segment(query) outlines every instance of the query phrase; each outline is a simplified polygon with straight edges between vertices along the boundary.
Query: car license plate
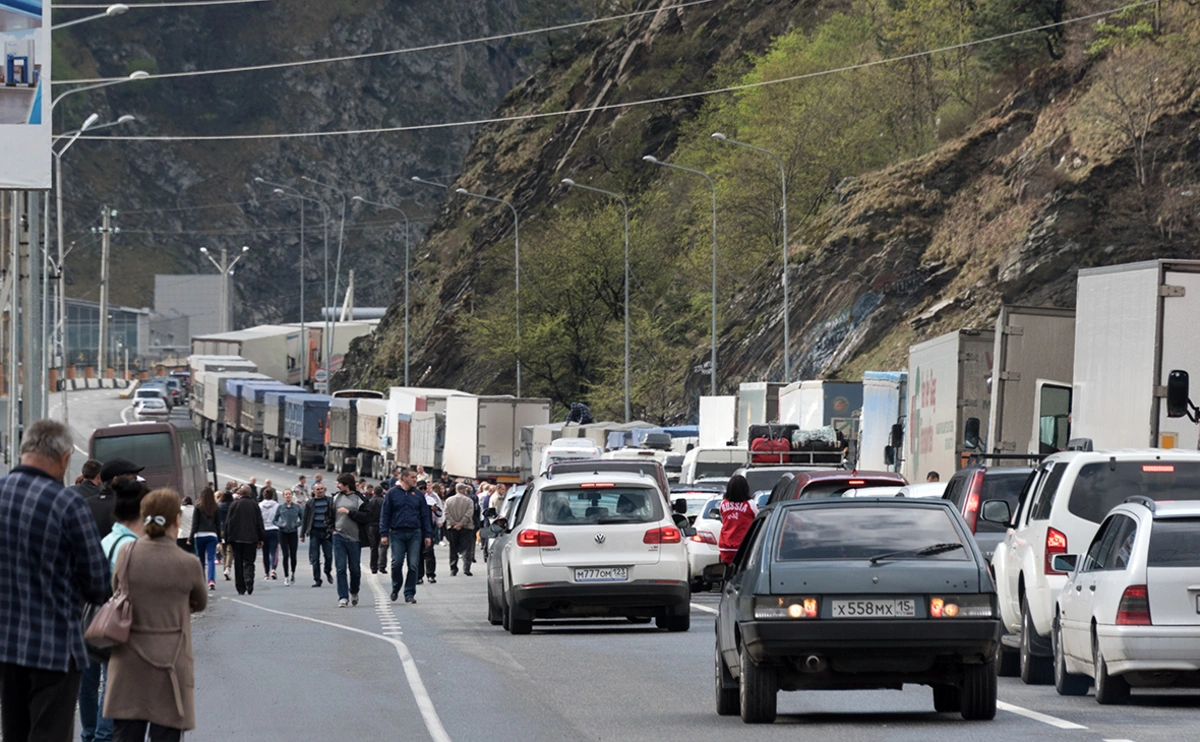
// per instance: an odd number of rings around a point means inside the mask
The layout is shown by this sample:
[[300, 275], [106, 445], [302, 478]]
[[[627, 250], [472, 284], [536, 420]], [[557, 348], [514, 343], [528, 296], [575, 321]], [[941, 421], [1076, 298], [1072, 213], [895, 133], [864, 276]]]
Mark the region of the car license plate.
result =
[[831, 602], [832, 618], [912, 618], [916, 616], [916, 599], [872, 600], [863, 600], [835, 600]]
[[626, 581], [628, 578], [628, 567], [601, 567], [597, 568], [576, 568], [574, 574], [576, 582], [605, 582]]

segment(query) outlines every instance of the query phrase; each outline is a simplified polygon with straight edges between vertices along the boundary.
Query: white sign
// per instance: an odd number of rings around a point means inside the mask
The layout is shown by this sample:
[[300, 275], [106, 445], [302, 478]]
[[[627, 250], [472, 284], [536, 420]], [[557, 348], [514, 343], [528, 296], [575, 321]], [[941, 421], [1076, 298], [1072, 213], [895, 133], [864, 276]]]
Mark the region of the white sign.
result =
[[47, 190], [51, 184], [51, 163], [50, 8], [49, 0], [0, 0], [0, 189]]

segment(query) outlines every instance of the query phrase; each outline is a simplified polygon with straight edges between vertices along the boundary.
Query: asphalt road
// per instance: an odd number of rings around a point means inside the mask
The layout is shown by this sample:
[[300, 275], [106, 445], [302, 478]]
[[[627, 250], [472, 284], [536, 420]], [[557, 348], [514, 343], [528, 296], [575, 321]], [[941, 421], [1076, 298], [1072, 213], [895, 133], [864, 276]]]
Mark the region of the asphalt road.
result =
[[[615, 621], [538, 623], [532, 636], [511, 636], [487, 623], [483, 577], [448, 576], [445, 547], [439, 549], [439, 583], [418, 588], [417, 605], [389, 602], [387, 575], [371, 575], [365, 565], [360, 606], [340, 610], [333, 587], [312, 588], [305, 543], [300, 553], [302, 579], [294, 586], [258, 579], [254, 595], [239, 599], [230, 582], [219, 581], [208, 610], [194, 618], [198, 728], [188, 740], [348, 738], [426, 740], [721, 740], [794, 740], [799, 736], [831, 742], [876, 740], [924, 742], [934, 739], [1010, 742], [1018, 740], [1173, 742], [1196, 739], [1200, 693], [1135, 691], [1130, 705], [1101, 707], [1091, 698], [1062, 698], [1050, 686], [1025, 686], [1015, 679], [1000, 679], [1001, 710], [992, 722], [964, 722], [955, 715], [934, 713], [928, 688], [870, 692], [800, 692], [780, 694], [778, 723], [765, 727], [743, 725], [739, 719], [718, 717], [713, 710], [712, 667], [715, 594], [694, 595], [691, 631], [677, 635]], [[75, 393], [71, 408], [72, 427], [82, 436], [96, 425], [117, 421], [125, 405], [112, 391]], [[218, 450], [221, 475], [291, 478], [297, 472]]]

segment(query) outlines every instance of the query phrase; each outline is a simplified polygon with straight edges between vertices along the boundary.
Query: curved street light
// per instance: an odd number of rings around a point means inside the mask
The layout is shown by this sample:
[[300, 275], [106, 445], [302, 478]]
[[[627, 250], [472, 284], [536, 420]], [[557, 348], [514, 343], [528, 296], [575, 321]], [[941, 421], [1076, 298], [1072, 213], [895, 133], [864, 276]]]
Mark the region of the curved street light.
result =
[[125, 4], [119, 3], [109, 5], [104, 12], [83, 17], [51, 26], [52, 31], [87, 22], [98, 19], [120, 15], [129, 10], [129, 6]]
[[63, 92], [53, 99], [51, 106], [52, 111], [63, 98], [72, 94], [101, 88], [146, 78], [149, 77], [149, 73], [143, 70], [139, 70], [132, 73], [127, 77], [100, 83], [73, 88]]
[[351, 200], [385, 209], [394, 210], [404, 218], [405, 230], [404, 284], [404, 385], [409, 387], [409, 318], [410, 306], [409, 289], [410, 257], [409, 218], [403, 210], [393, 205], [370, 201], [356, 194]]

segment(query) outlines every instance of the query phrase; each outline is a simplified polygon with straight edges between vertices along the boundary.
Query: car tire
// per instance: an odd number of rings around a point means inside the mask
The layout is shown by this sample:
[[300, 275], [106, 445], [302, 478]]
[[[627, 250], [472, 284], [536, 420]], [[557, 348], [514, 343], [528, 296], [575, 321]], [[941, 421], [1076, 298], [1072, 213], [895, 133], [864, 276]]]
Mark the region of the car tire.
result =
[[1130, 695], [1130, 687], [1127, 680], [1121, 676], [1110, 675], [1105, 661], [1099, 647], [1097, 640], [1093, 636], [1093, 645], [1095, 696], [1097, 702], [1103, 705], [1117, 705], [1126, 703]]
[[959, 713], [961, 710], [961, 692], [958, 687], [951, 685], [933, 685], [932, 690], [933, 700], [935, 711], [939, 713]]
[[500, 625], [504, 622], [500, 611], [498, 611], [493, 596], [493, 591], [489, 582], [487, 592], [488, 614], [488, 620], [491, 625]]
[[668, 613], [667, 615], [656, 617], [655, 622], [657, 627], [672, 632], [687, 632], [690, 628], [690, 604], [684, 606], [681, 613]]
[[741, 718], [745, 724], [769, 724], [775, 721], [777, 713], [777, 675], [774, 667], [757, 663], [750, 657], [744, 645], [740, 653], [739, 699]]
[[514, 635], [527, 635], [532, 632], [533, 622], [533, 618], [531, 614], [517, 607], [506, 604], [506, 611], [508, 623], [507, 627], [510, 633]]
[[1056, 618], [1052, 636], [1054, 649], [1054, 684], [1056, 692], [1063, 696], [1082, 696], [1086, 695], [1091, 685], [1091, 679], [1084, 675], [1068, 673], [1065, 663], [1065, 654], [1062, 635], [1062, 630], [1059, 624], [1061, 619]]
[[998, 680], [996, 672], [995, 658], [981, 664], [964, 665], [963, 670], [963, 678], [960, 696], [960, 712], [963, 720], [990, 720], [995, 718], [997, 707], [997, 692]]
[[510, 630], [510, 611], [506, 600], [501, 605], [501, 623], [502, 627], [506, 632]]
[[1012, 649], [1001, 645], [997, 660], [997, 671], [999, 677], [1018, 677], [1020, 673], [1020, 656], [1018, 650]]
[[736, 680], [732, 678], [725, 664], [718, 641], [715, 647], [714, 656], [715, 678], [714, 677], [716, 713], [721, 716], [732, 716], [740, 713], [740, 690]]
[[1053, 667], [1051, 658], [1041, 657], [1033, 655], [1031, 634], [1035, 631], [1026, 601], [1022, 600], [1021, 606], [1022, 614], [1022, 630], [1021, 645], [1019, 654], [1020, 672], [1020, 678], [1026, 685], [1043, 685], [1051, 683], [1053, 679]]

